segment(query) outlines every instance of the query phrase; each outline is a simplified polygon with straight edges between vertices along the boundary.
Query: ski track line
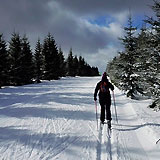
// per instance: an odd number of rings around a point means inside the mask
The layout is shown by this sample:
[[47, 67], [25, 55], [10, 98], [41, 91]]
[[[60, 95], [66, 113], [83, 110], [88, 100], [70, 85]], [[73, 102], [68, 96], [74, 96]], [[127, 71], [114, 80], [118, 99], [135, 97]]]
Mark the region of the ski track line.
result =
[[[98, 138], [95, 134], [93, 130], [89, 124], [88, 125], [88, 126], [93, 134], [97, 140], [97, 154], [96, 156], [97, 160], [112, 160], [111, 142], [111, 138], [109, 138], [107, 134], [108, 134], [107, 132], [107, 128], [106, 126], [108, 125], [103, 125], [105, 126], [101, 127], [100, 123], [99, 126], [98, 130], [99, 128]], [[90, 124], [93, 122], [89, 122]]]
[[[49, 157], [47, 153], [45, 159], [54, 159], [52, 158], [56, 159], [59, 154], [60, 154], [66, 149], [75, 141], [80, 137], [71, 138], [68, 136], [65, 140], [54, 147], [54, 151], [53, 151], [53, 147], [50, 151], [51, 152], [55, 152], [54, 153], [50, 153]], [[43, 156], [45, 156], [44, 154]]]
[[[126, 138], [123, 133], [122, 134], [120, 130], [123, 130], [122, 126], [119, 124], [120, 122], [121, 124], [120, 120], [118, 124], [117, 125], [116, 120], [113, 122], [119, 127], [117, 133], [115, 133], [116, 143], [117, 157], [118, 160], [121, 160], [121, 159], [123, 156], [123, 159], [122, 160], [131, 160], [133, 159], [130, 159], [129, 152], [127, 145]], [[116, 128], [117, 131], [117, 126]], [[121, 118], [120, 116], [119, 118]]]
[[[71, 145], [76, 142], [79, 143], [81, 142], [81, 137], [72, 137], [72, 134], [71, 136], [67, 136], [67, 138], [61, 143], [54, 147], [54, 152], [56, 153], [51, 154], [49, 157], [45, 157], [48, 159], [53, 158], [51, 159], [55, 158], [53, 159], [58, 159], [61, 153], [62, 155], [64, 151]], [[80, 130], [76, 132], [82, 133], [80, 131], [82, 130], [83, 132], [82, 128], [84, 127], [80, 127], [79, 129]], [[83, 135], [81, 135], [82, 137], [86, 135], [86, 133], [83, 133]], [[83, 152], [87, 152], [85, 148], [84, 147]], [[80, 125], [83, 126], [83, 124]], [[55, 151], [56, 149], [56, 152]]]
[[[159, 153], [159, 149], [158, 148], [155, 144], [157, 143], [155, 143], [156, 141], [156, 137], [157, 137], [155, 132], [151, 125], [150, 125], [146, 123], [151, 123], [147, 121], [144, 121], [142, 117], [141, 118], [135, 109], [134, 110], [134, 105], [136, 104], [132, 103], [129, 105], [131, 106], [133, 111], [136, 115], [137, 118], [140, 125], [139, 130], [138, 129], [136, 130], [137, 136], [143, 148], [145, 148], [145, 151], [148, 156], [148, 158], [152, 160], [151, 156], [152, 157], [156, 157], [153, 159], [158, 160], [159, 160], [159, 157], [155, 154]], [[151, 152], [155, 152], [154, 154]], [[153, 122], [153, 123], [157, 124], [154, 122]], [[138, 105], [140, 105], [139, 103]]]
[[[65, 141], [59, 144], [54, 147], [54, 151], [57, 150], [55, 153], [48, 157], [53, 157], [56, 158], [54, 157], [60, 154], [72, 143], [78, 139], [79, 138], [76, 138], [72, 140], [72, 139], [68, 137]], [[75, 121], [71, 120], [73, 121], [67, 120], [67, 124], [68, 122], [67, 126], [65, 121], [63, 124], [64, 125], [61, 125], [61, 127], [58, 125], [59, 130], [62, 130], [60, 132], [64, 131], [64, 133], [67, 128], [67, 132], [71, 126], [72, 129], [73, 127], [72, 126], [76, 124]], [[56, 126], [55, 125], [55, 124], [52, 120], [52, 125]], [[48, 148], [47, 151], [49, 151]], [[59, 123], [61, 124], [63, 123]], [[54, 128], [56, 128], [55, 126]]]
[[105, 136], [107, 140], [106, 143], [106, 150], [108, 153], [108, 160], [112, 160], [112, 146], [113, 144], [111, 142], [111, 134], [112, 134], [108, 127], [105, 128], [107, 128], [106, 131], [107, 129], [107, 134]]
[[[114, 155], [116, 154], [111, 152], [114, 152], [111, 150], [117, 150], [117, 147], [114, 145], [113, 147], [113, 142], [117, 142], [114, 138], [114, 134], [112, 133], [114, 129], [113, 127], [111, 133], [108, 129], [108, 125], [106, 124], [103, 125], [99, 124], [99, 126], [98, 130], [99, 130], [98, 134], [98, 138], [99, 140], [97, 142], [97, 153], [96, 160], [117, 160], [117, 156]], [[98, 115], [98, 119], [100, 118], [100, 114], [99, 114]], [[114, 113], [115, 112], [112, 112], [112, 117]], [[100, 113], [100, 106], [99, 108], [99, 113]], [[114, 119], [113, 120], [114, 122]]]
[[99, 128], [97, 129], [99, 129], [98, 138], [99, 140], [97, 142], [97, 159], [95, 160], [101, 160], [101, 154], [102, 150], [101, 152], [102, 139], [102, 129], [100, 125], [99, 124]]
[[147, 134], [151, 135], [149, 136], [152, 137], [152, 141], [156, 142], [159, 138], [159, 137], [156, 132], [153, 126], [151, 125], [156, 124], [159, 124], [159, 121], [157, 121], [156, 117], [152, 120], [152, 124], [151, 123], [148, 119], [148, 117], [152, 116], [151, 115], [145, 111], [144, 111], [142, 107], [142, 109], [140, 108], [140, 104], [138, 104], [139, 108], [141, 109], [141, 113], [143, 113], [143, 115], [139, 114], [139, 111], [138, 113], [137, 109], [134, 108], [133, 104], [131, 104], [134, 111], [139, 119], [141, 123], [141, 124], [145, 124], [145, 127], [148, 132]]
[[[50, 155], [52, 156], [50, 157], [55, 156], [59, 154], [65, 150], [74, 140], [75, 139], [71, 140], [69, 139], [71, 139], [70, 136], [67, 136], [63, 141], [54, 146], [54, 149], [53, 148], [50, 144], [46, 149], [45, 148], [42, 148], [42, 149], [44, 152], [43, 151], [43, 156], [40, 157], [41, 159], [45, 157], [45, 155], [47, 156], [45, 152], [45, 150], [46, 150], [48, 151], [46, 152], [52, 153], [53, 151], [53, 149], [55, 153]], [[72, 126], [71, 124], [73, 123], [74, 125], [73, 121], [67, 120], [67, 124], [65, 120], [66, 119], [61, 119], [63, 120], [56, 120], [56, 123], [55, 120], [51, 120], [51, 123], [48, 124], [49, 128], [51, 128], [51, 124], [54, 129], [54, 135], [55, 134], [59, 134], [65, 132], [66, 128], [68, 131], [68, 128]], [[53, 133], [53, 131], [51, 129], [49, 131], [48, 129], [44, 132], [47, 133], [48, 131], [48, 135], [49, 134]], [[42, 138], [45, 140], [45, 137]], [[65, 122], [62, 122], [63, 121]], [[48, 157], [47, 158], [48, 160]]]
[[[39, 146], [42, 147], [42, 142], [41, 144], [43, 137], [44, 139], [43, 134], [44, 132], [45, 134], [46, 129], [48, 125], [48, 124], [45, 123], [45, 120], [47, 119], [43, 118], [39, 118], [39, 120], [35, 121], [40, 123], [37, 124], [38, 128], [36, 128], [37, 131], [40, 131], [43, 127], [43, 130], [39, 133], [37, 133], [42, 135], [35, 141], [35, 139], [34, 139], [36, 135], [33, 133], [34, 134], [30, 134], [28, 141], [28, 146], [32, 146], [29, 152], [28, 159], [32, 159], [34, 155], [33, 155], [37, 147], [38, 148]], [[34, 124], [34, 119], [32, 119], [32, 123]], [[32, 128], [30, 128], [30, 129], [35, 131], [36, 130]], [[43, 120], [42, 123], [43, 122], [41, 125], [41, 119]], [[46, 124], [45, 126], [44, 128], [44, 124]], [[33, 142], [35, 143], [32, 143]]]
[[[89, 124], [93, 124], [94, 120], [93, 122], [89, 121], [88, 128], [90, 129], [93, 134], [93, 135], [96, 139], [99, 144], [100, 140], [99, 142], [99, 135], [97, 138], [97, 134], [96, 134], [94, 129], [93, 131], [93, 129]], [[98, 128], [98, 130], [99, 130], [99, 129]]]
[[[28, 158], [31, 159], [32, 155], [32, 151], [33, 152], [35, 147], [41, 147], [41, 152], [40, 152], [41, 154], [40, 159], [49, 159], [47, 154], [49, 153], [50, 155], [49, 157], [51, 158], [52, 156], [52, 158], [64, 151], [74, 140], [75, 142], [75, 139], [70, 138], [70, 136], [65, 137], [63, 141], [64, 142], [61, 142], [54, 146], [54, 149], [53, 148], [52, 144], [50, 142], [50, 136], [48, 136], [54, 132], [50, 129], [53, 127], [55, 131], [55, 128], [57, 128], [52, 126], [55, 126], [55, 122], [52, 121], [54, 120], [44, 119], [44, 120], [43, 124], [46, 124], [42, 132], [41, 132], [42, 134], [40, 138], [34, 143], [34, 147], [32, 144], [32, 149]], [[62, 131], [61, 129], [63, 128], [63, 130], [67, 129], [68, 126], [72, 126], [70, 125], [66, 125], [64, 129], [63, 127], [59, 127], [59, 128], [57, 132], [60, 130], [61, 133]], [[48, 140], [49, 142], [49, 146], [48, 144], [47, 149], [45, 144], [45, 142], [46, 144]], [[62, 123], [61, 121], [60, 125]], [[56, 134], [56, 131], [55, 133], [53, 134]], [[53, 149], [54, 150], [54, 154], [53, 151]], [[69, 124], [71, 124], [70, 122]], [[57, 125], [59, 126], [59, 124]], [[42, 128], [41, 126], [40, 128]]]
[[[97, 140], [98, 142], [99, 140], [99, 139], [96, 134], [95, 131], [96, 130], [92, 128], [91, 125], [92, 124], [95, 122], [96, 123], [98, 122], [93, 121], [89, 121], [87, 124], [88, 127], [93, 134], [94, 136]], [[80, 106], [82, 107], [78, 106], [79, 109], [84, 110], [84, 106]], [[85, 116], [84, 113], [81, 113], [81, 114]]]
[[[70, 142], [70, 144], [67, 145], [66, 148], [65, 148], [58, 153], [57, 154], [54, 158], [55, 160], [57, 157], [57, 160], [62, 152], [63, 155], [63, 151], [68, 148], [71, 143], [73, 143], [79, 144], [83, 143], [83, 146], [83, 148], [81, 152], [86, 156], [88, 156], [84, 158], [91, 160], [89, 159], [92, 159], [90, 157], [92, 154], [90, 150], [90, 149], [92, 145], [90, 141], [93, 136], [94, 133], [93, 130], [90, 125], [88, 125], [91, 124], [91, 122], [88, 123], [90, 124], [87, 123], [89, 122], [80, 121], [79, 123], [79, 127], [77, 131], [76, 132], [80, 133], [80, 137], [75, 138], [74, 140]], [[88, 143], [84, 143], [83, 142], [83, 138], [86, 142]], [[73, 127], [74, 129], [76, 124], [76, 122]], [[86, 128], [85, 131], [87, 132], [84, 132], [84, 127]], [[83, 137], [84, 137], [86, 138], [84, 139]], [[87, 124], [88, 124], [87, 126], [86, 124]], [[87, 135], [89, 136], [86, 136]]]
[[[119, 147], [118, 151], [119, 157], [123, 157], [127, 160], [137, 159], [148, 160], [148, 157], [146, 152], [143, 147], [143, 146], [139, 140], [139, 139], [144, 136], [138, 134], [136, 131], [136, 130], [129, 129], [124, 126], [126, 125], [125, 123], [123, 127], [123, 123], [125, 122], [122, 122], [120, 119], [120, 124], [121, 122], [122, 124], [119, 125], [119, 135], [118, 135], [120, 139], [118, 140], [122, 143], [120, 144], [119, 142]], [[125, 104], [123, 108], [121, 106], [121, 113], [123, 113], [123, 117], [119, 117], [126, 120], [124, 121], [129, 123], [126, 124], [129, 126], [133, 126], [139, 125], [136, 114], [134, 112], [131, 105], [127, 104]], [[131, 153], [134, 149], [137, 150], [136, 154]], [[130, 114], [132, 110], [132, 115], [128, 115], [129, 112]], [[135, 145], [136, 142], [136, 145], [137, 146], [130, 145], [133, 144]], [[134, 121], [131, 120], [134, 119]], [[131, 148], [134, 147], [136, 148]], [[132, 118], [129, 118], [130, 117]]]
[[108, 126], [106, 123], [103, 128], [103, 135], [104, 143], [104, 147], [105, 157], [106, 155], [105, 160], [107, 159], [108, 160], [112, 160], [112, 148], [111, 139], [108, 134]]
[[[28, 154], [29, 154], [28, 157], [28, 159], [32, 159], [30, 158], [32, 157], [35, 147], [39, 144], [35, 142], [32, 146], [32, 147]], [[31, 141], [32, 139], [32, 135], [30, 135], [30, 139], [27, 141]], [[37, 142], [38, 142], [38, 141], [37, 140]], [[30, 144], [30, 143], [29, 142], [29, 144]]]
[[120, 159], [121, 160], [121, 159], [123, 156], [123, 160], [132, 160], [129, 155], [129, 152], [126, 140], [125, 139], [126, 137], [122, 135], [124, 134], [119, 133], [116, 135], [118, 136], [117, 141], [117, 154], [118, 160]]
[[112, 160], [112, 149], [111, 138], [109, 137], [107, 132], [108, 128], [107, 124], [104, 125], [100, 124], [99, 127], [99, 131], [98, 135], [99, 141], [96, 143], [98, 143], [97, 146], [97, 160]]

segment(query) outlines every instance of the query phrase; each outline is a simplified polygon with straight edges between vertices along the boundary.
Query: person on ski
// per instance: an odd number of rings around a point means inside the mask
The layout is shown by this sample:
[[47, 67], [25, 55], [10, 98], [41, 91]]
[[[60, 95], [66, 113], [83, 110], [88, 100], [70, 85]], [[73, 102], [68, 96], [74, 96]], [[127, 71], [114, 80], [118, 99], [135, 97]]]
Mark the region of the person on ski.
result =
[[99, 90], [99, 102], [101, 107], [101, 111], [100, 118], [102, 124], [104, 124], [105, 118], [105, 113], [106, 111], [106, 116], [107, 122], [110, 128], [111, 126], [111, 119], [112, 121], [110, 108], [111, 106], [111, 99], [110, 90], [108, 89], [114, 90], [114, 86], [108, 81], [106, 72], [104, 72], [102, 77], [101, 81], [98, 82], [95, 89], [94, 96], [94, 100], [97, 101], [97, 94]]

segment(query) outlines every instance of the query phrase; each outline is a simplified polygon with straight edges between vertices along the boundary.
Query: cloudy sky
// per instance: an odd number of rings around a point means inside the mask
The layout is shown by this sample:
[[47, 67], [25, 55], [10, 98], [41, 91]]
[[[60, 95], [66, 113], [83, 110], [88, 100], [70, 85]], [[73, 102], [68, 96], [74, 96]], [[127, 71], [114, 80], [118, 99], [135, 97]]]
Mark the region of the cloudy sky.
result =
[[15, 31], [20, 33], [20, 35], [26, 34], [31, 44], [33, 50], [34, 50], [37, 39], [40, 38], [42, 43], [49, 31], [53, 35], [56, 41], [57, 45], [61, 47], [67, 57], [69, 51], [71, 47], [74, 55], [79, 55], [83, 56], [88, 63], [93, 66], [97, 66], [102, 73], [105, 70], [107, 62], [113, 58], [117, 53], [117, 51], [122, 50], [122, 46], [118, 38], [123, 36], [123, 28], [127, 23], [129, 12], [130, 11], [133, 17], [134, 23], [137, 27], [141, 27], [142, 20], [145, 15], [152, 16], [153, 12], [149, 6], [154, 2], [151, 0], [0, 0], [0, 33], [3, 33], [4, 39], [8, 42], [11, 37], [11, 34]]

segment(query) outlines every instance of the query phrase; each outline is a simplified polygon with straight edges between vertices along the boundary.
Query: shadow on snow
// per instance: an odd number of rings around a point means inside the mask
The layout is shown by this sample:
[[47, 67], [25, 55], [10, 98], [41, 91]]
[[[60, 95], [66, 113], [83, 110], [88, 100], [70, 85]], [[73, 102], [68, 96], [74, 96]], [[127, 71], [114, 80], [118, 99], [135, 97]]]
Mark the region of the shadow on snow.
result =
[[30, 147], [30, 150], [37, 149], [40, 151], [43, 151], [44, 155], [45, 153], [49, 153], [45, 155], [50, 157], [45, 157], [48, 158], [52, 158], [54, 157], [66, 149], [68, 150], [68, 154], [76, 154], [73, 152], [76, 152], [68, 148], [69, 145], [75, 145], [81, 147], [83, 144], [85, 147], [85, 144], [92, 143], [90, 146], [93, 147], [96, 145], [96, 142], [91, 142], [84, 140], [86, 139], [85, 137], [77, 136], [71, 135], [73, 136], [67, 135], [59, 136], [59, 135], [51, 133], [47, 134], [48, 133], [40, 134], [34, 134], [29, 131], [30, 130], [15, 129], [13, 125], [12, 127], [0, 127], [0, 143], [5, 142], [7, 148], [7, 146], [11, 143], [12, 145], [13, 141], [23, 145], [28, 146], [28, 150]]
[[[0, 93], [0, 115], [4, 115], [5, 116], [21, 118], [26, 117], [37, 117], [53, 119], [56, 118], [77, 119], [88, 120], [95, 118], [95, 117], [94, 113], [84, 110], [86, 111], [79, 110], [78, 106], [88, 107], [88, 105], [92, 105], [93, 103], [93, 109], [94, 111], [93, 93], [86, 93], [83, 91], [82, 93], [77, 91], [78, 89], [74, 87], [74, 83], [78, 84], [72, 80], [66, 83], [65, 86], [61, 84], [66, 80], [59, 80], [61, 81], [46, 82], [39, 84], [29, 85], [17, 87], [2, 89]], [[86, 87], [82, 85], [81, 89], [86, 89]], [[58, 109], [58, 105], [62, 106], [63, 104], [63, 108], [59, 107]], [[70, 107], [67, 107], [70, 106], [75, 109], [73, 109], [72, 111]], [[56, 105], [56, 108], [53, 106]], [[88, 86], [87, 89], [89, 88]]]

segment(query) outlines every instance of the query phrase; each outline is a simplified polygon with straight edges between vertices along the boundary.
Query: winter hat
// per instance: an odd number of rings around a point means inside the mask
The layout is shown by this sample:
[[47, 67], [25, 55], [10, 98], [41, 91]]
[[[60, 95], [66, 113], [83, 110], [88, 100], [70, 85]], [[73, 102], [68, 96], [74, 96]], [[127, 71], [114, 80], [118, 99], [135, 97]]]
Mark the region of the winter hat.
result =
[[104, 72], [102, 77], [102, 81], [108, 81], [106, 72]]
[[106, 77], [107, 75], [105, 71], [103, 74], [103, 77]]

